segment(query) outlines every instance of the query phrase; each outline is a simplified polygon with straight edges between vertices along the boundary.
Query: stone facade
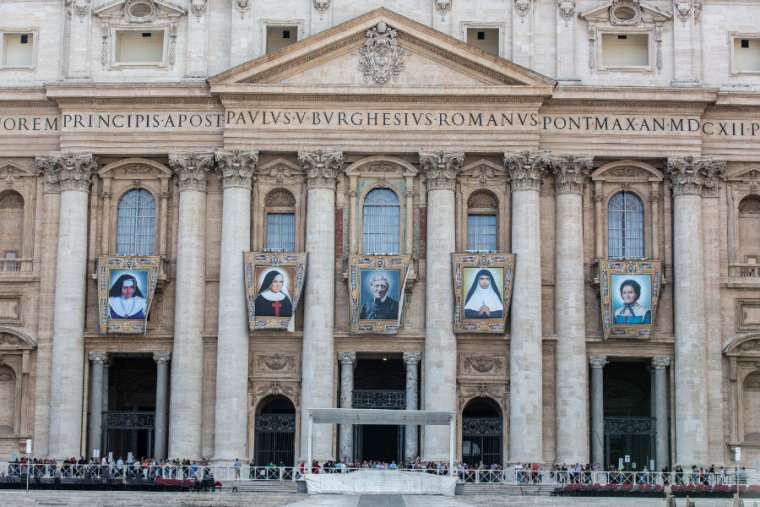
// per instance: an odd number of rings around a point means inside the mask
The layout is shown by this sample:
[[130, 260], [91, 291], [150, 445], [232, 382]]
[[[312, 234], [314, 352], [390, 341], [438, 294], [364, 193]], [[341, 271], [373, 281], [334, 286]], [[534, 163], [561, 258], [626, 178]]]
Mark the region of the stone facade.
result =
[[[456, 411], [461, 435], [466, 407], [474, 400], [489, 400], [499, 409], [502, 462], [605, 461], [605, 369], [635, 360], [651, 370], [652, 457], [658, 464], [729, 463], [738, 445], [746, 465], [760, 462], [760, 218], [759, 74], [742, 71], [736, 46], [760, 42], [760, 7], [747, 2], [695, 0], [347, 1], [180, 1], [10, 0], [0, 4], [0, 32], [33, 34], [30, 66], [0, 65], [0, 460], [22, 449], [25, 438], [34, 438], [35, 454], [62, 458], [96, 449], [108, 404], [108, 358], [144, 356], [156, 360], [155, 455], [226, 460], [255, 456], [257, 415], [271, 396], [287, 397], [295, 408], [294, 456], [305, 456], [308, 408], [348, 406], [361, 357], [397, 356], [404, 368], [406, 408]], [[363, 199], [375, 188], [391, 189], [399, 198], [399, 253], [412, 256], [401, 330], [394, 336], [356, 335], [349, 331], [348, 256], [362, 253]], [[118, 206], [126, 191], [144, 188], [155, 200], [154, 254], [161, 257], [158, 286], [145, 335], [99, 335], [96, 259], [117, 253]], [[604, 337], [597, 260], [609, 257], [608, 202], [622, 190], [638, 197], [643, 206], [642, 258], [663, 261], [665, 282], [651, 337]], [[506, 334], [454, 334], [450, 253], [466, 251], [469, 214], [495, 214], [497, 250], [518, 255], [512, 305]], [[241, 252], [267, 248], [267, 214], [294, 213], [294, 250], [308, 253], [307, 281], [293, 331], [249, 331], [246, 320]], [[125, 64], [120, 53], [126, 32], [162, 34], [160, 60]], [[320, 461], [353, 451], [348, 427], [315, 426], [313, 454]], [[646, 35], [646, 65], [610, 66], [605, 40]], [[444, 460], [449, 436], [429, 428], [418, 434], [408, 428], [402, 446], [408, 454]], [[469, 32], [498, 29], [497, 57], [464, 43]], [[268, 27], [294, 29], [296, 43], [266, 55]]]

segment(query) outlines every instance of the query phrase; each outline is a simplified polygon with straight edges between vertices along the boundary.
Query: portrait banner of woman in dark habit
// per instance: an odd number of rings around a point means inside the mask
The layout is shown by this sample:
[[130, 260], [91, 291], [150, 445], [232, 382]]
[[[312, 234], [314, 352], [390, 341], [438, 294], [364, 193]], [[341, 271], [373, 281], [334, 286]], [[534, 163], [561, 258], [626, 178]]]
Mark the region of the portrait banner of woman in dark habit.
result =
[[264, 276], [259, 288], [257, 296], [255, 300], [255, 315], [258, 317], [292, 317], [292, 301], [288, 293], [288, 278], [286, 272], [275, 269], [270, 269]]

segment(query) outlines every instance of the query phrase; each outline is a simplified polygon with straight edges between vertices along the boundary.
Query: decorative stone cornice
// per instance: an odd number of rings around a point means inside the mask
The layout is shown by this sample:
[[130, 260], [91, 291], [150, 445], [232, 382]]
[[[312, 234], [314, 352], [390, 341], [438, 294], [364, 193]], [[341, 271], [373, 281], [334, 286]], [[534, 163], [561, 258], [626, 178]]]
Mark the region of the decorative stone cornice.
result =
[[589, 362], [592, 368], [596, 368], [601, 369], [608, 364], [607, 356], [601, 355], [598, 355], [589, 357]]
[[252, 176], [258, 162], [259, 152], [255, 150], [251, 151], [234, 150], [232, 151], [217, 151], [214, 156], [219, 172], [219, 177], [222, 179], [224, 188], [240, 188], [251, 189]]
[[298, 159], [306, 175], [308, 189], [321, 188], [335, 189], [337, 178], [343, 167], [343, 154], [339, 151], [323, 151], [319, 150], [314, 152], [299, 152]]
[[725, 161], [707, 158], [700, 158], [689, 156], [681, 158], [672, 158], [668, 160], [667, 172], [674, 195], [700, 195], [704, 193], [710, 196], [717, 196], [720, 181], [725, 178]]
[[99, 363], [104, 364], [108, 359], [108, 353], [101, 351], [91, 351], [88, 355], [90, 361], [94, 363]]
[[171, 352], [154, 352], [153, 354], [153, 358], [155, 362], [160, 364], [163, 363], [168, 363], [171, 359]]
[[544, 175], [551, 166], [551, 158], [547, 152], [526, 152], [508, 152], [504, 154], [504, 164], [510, 179], [512, 191], [527, 190], [532, 190], [536, 191], [540, 190], [541, 185]]
[[582, 193], [584, 184], [590, 173], [593, 163], [593, 156], [584, 156], [567, 155], [552, 158], [552, 170], [555, 180], [555, 190], [557, 194], [570, 193], [574, 193], [578, 194]]
[[171, 153], [169, 156], [169, 163], [170, 167], [177, 177], [180, 192], [187, 190], [193, 190], [205, 192], [207, 187], [207, 175], [213, 168], [214, 157], [213, 153]]
[[671, 357], [667, 356], [656, 356], [652, 358], [652, 367], [656, 369], [664, 369], [671, 365]]
[[97, 169], [97, 165], [92, 154], [85, 154], [57, 152], [44, 156], [37, 157], [34, 164], [36, 169], [44, 174], [46, 191], [50, 192], [70, 190], [88, 192], [90, 186], [91, 176]]
[[350, 366], [354, 365], [356, 361], [356, 352], [338, 352], [338, 359], [341, 365]]
[[426, 153], [422, 152], [419, 154], [421, 167], [426, 176], [427, 186], [428, 191], [441, 189], [454, 191], [457, 176], [462, 168], [464, 157], [464, 152], [441, 152]]
[[403, 360], [406, 365], [411, 366], [416, 366], [420, 361], [422, 356], [422, 352], [403, 352]]

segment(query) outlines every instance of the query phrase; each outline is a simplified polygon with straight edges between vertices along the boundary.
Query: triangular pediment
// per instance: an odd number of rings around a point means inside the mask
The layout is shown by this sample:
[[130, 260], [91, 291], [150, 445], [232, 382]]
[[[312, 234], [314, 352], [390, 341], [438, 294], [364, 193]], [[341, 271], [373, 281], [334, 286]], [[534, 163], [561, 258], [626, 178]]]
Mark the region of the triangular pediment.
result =
[[384, 8], [379, 8], [273, 53], [237, 66], [209, 79], [213, 88], [223, 88], [227, 85], [259, 85], [301, 88], [306, 87], [320, 87], [429, 88], [462, 88], [492, 86], [530, 86], [550, 89], [555, 84], [552, 79], [504, 59], [487, 53], [431, 28]]
[[[673, 15], [658, 6], [642, 0], [608, 0], [608, 1], [584, 11], [579, 14], [580, 18], [592, 23], [607, 23], [614, 26], [636, 26], [642, 24], [652, 23], [656, 24], [671, 20]], [[618, 15], [619, 12], [625, 12], [625, 16]]]

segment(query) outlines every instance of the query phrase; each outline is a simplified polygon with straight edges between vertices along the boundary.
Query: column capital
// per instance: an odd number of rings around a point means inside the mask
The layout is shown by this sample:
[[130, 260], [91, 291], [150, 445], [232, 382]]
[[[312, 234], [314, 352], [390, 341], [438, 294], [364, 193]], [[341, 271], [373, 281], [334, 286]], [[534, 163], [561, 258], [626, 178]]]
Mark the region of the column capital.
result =
[[420, 164], [426, 176], [427, 186], [427, 190], [435, 190], [439, 189], [450, 190], [454, 190], [457, 176], [461, 170], [464, 159], [464, 152], [448, 152], [440, 151], [438, 152], [419, 152]]
[[591, 171], [593, 163], [593, 156], [583, 156], [567, 155], [561, 156], [553, 157], [551, 163], [551, 169], [555, 179], [555, 188], [557, 194], [571, 193], [582, 194], [584, 184]]
[[542, 180], [544, 175], [551, 166], [551, 156], [546, 152], [534, 152], [524, 151], [522, 152], [508, 152], [504, 153], [504, 166], [508, 173], [512, 191], [527, 190], [539, 191], [541, 186]]
[[249, 190], [251, 189], [252, 176], [257, 164], [259, 156], [259, 152], [255, 150], [246, 151], [242, 150], [233, 150], [231, 151], [217, 151], [214, 155], [219, 172], [218, 176], [222, 179], [224, 188], [241, 188]]
[[339, 352], [338, 355], [339, 362], [343, 365], [347, 365], [346, 366], [355, 364], [356, 360], [356, 352]]
[[36, 157], [34, 164], [36, 169], [44, 174], [46, 191], [53, 192], [70, 190], [88, 192], [92, 173], [96, 171], [97, 167], [93, 154], [87, 154], [63, 152], [55, 152], [45, 156]]
[[671, 365], [671, 356], [656, 356], [652, 358], [652, 367], [656, 369], [664, 369]]
[[205, 192], [207, 187], [207, 174], [213, 169], [214, 154], [209, 152], [191, 153], [169, 153], [169, 163], [170, 167], [177, 177], [180, 192], [187, 190], [193, 190]]
[[601, 369], [608, 364], [607, 357], [608, 356], [602, 355], [589, 356], [589, 362], [592, 368], [596, 368]]
[[312, 152], [302, 151], [298, 153], [298, 160], [306, 175], [308, 189], [317, 188], [321, 188], [334, 189], [340, 172], [343, 167], [343, 153], [340, 151], [325, 151], [320, 150]]
[[89, 360], [94, 363], [98, 363], [105, 364], [108, 360], [108, 353], [101, 351], [91, 351], [88, 355]]
[[416, 366], [420, 361], [422, 356], [422, 352], [403, 352], [403, 360], [407, 366]]
[[718, 185], [725, 175], [726, 161], [688, 156], [686, 157], [668, 159], [667, 173], [674, 195], [700, 195], [704, 193], [717, 196]]
[[154, 352], [153, 354], [153, 358], [156, 363], [160, 364], [164, 364], [168, 363], [171, 359], [171, 352]]

